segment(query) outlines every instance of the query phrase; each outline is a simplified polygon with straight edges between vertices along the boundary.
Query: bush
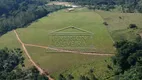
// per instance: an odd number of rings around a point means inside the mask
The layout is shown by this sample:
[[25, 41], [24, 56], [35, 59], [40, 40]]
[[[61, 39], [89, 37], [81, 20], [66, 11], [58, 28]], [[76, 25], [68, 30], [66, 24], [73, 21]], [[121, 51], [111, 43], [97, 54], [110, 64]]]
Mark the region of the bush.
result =
[[78, 80], [91, 80], [86, 76], [80, 76], [80, 79]]
[[73, 80], [74, 78], [70, 73], [67, 77], [68, 80]]
[[129, 27], [131, 29], [137, 29], [138, 28], [136, 24], [130, 24]]
[[107, 26], [108, 26], [108, 23], [107, 22], [103, 22], [104, 25]]
[[120, 17], [119, 15], [119, 19], [122, 19], [121, 15]]
[[59, 76], [58, 80], [66, 80], [66, 78], [61, 74], [59, 74]]

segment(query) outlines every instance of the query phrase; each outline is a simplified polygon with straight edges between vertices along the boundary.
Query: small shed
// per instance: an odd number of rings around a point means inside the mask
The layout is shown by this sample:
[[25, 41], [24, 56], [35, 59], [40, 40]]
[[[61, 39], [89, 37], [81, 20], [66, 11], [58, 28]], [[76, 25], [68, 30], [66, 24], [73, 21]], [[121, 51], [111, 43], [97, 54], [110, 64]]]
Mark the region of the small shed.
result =
[[75, 8], [68, 8], [68, 12], [74, 11]]

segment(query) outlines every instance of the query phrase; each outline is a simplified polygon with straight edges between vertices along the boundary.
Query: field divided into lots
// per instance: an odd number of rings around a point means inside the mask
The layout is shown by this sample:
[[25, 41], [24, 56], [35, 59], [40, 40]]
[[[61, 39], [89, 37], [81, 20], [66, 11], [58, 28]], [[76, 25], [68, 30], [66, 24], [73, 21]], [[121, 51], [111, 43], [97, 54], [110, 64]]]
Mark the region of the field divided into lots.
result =
[[[18, 32], [19, 36], [24, 43], [35, 44], [39, 45], [48, 46], [49, 42], [48, 34], [53, 31], [59, 29], [66, 27], [73, 26], [89, 31], [92, 33], [94, 33], [93, 41], [93, 45], [94, 45], [97, 52], [104, 53], [110, 53], [110, 52], [114, 53], [115, 51], [115, 49], [113, 47], [113, 42], [106, 28], [107, 27], [103, 25], [103, 20], [100, 15], [99, 15], [93, 11], [82, 8], [79, 8], [72, 12], [68, 12], [65, 10], [61, 10], [57, 12], [55, 12], [34, 22], [26, 28], [17, 29], [16, 31]], [[83, 75], [87, 73], [91, 68], [96, 69], [98, 69], [94, 74], [101, 78], [101, 76], [106, 76], [110, 75], [106, 72], [108, 69], [106, 67], [107, 64], [110, 63], [110, 57], [106, 56], [100, 56], [84, 55], [67, 53], [59, 52], [48, 52], [48, 50], [34, 47], [27, 47], [26, 45], [26, 47], [34, 61], [38, 64], [44, 69], [49, 71], [53, 76], [53, 77], [57, 78], [57, 76], [61, 73], [65, 74], [66, 75], [70, 73], [74, 75], [75, 77], [79, 77], [79, 75]], [[21, 46], [18, 42], [14, 33], [13, 32], [9, 32], [1, 37], [0, 40], [0, 48], [2, 48], [6, 46], [10, 46], [10, 48], [21, 47]], [[27, 58], [26, 59], [26, 66], [31, 66]], [[105, 60], [109, 60], [108, 61], [106, 64]], [[104, 74], [104, 75], [101, 74], [105, 73]]]
[[24, 43], [28, 43], [41, 45], [48, 46], [49, 44], [49, 37], [48, 37], [50, 32], [67, 27], [72, 26], [74, 26], [91, 32], [94, 33], [93, 39], [93, 43], [94, 47], [96, 50], [97, 51], [105, 53], [108, 52], [114, 52], [113, 43], [113, 42], [106, 28], [103, 24], [103, 20], [98, 14], [94, 12], [83, 8], [80, 8], [72, 12], [68, 12], [65, 10], [61, 10], [57, 12], [55, 12], [46, 17], [40, 19], [36, 22], [32, 23], [28, 28], [20, 29], [16, 30], [23, 41]]
[[[34, 47], [35, 48], [31, 47], [27, 47], [28, 50], [30, 54], [34, 61], [38, 62], [36, 63], [38, 64], [44, 69], [50, 73], [54, 78], [58, 79], [59, 74], [62, 74], [68, 76], [66, 75], [72, 74], [76, 79], [74, 80], [78, 80], [80, 75], [87, 75], [91, 68], [92, 69], [94, 70], [94, 74], [100, 79], [104, 79], [103, 78], [108, 76], [112, 73], [107, 73], [108, 70], [107, 65], [110, 64], [111, 64], [110, 56], [98, 56], [86, 55], [76, 54], [68, 53], [64, 53], [60, 52], [62, 53], [57, 52], [51, 53], [47, 51], [47, 49], [38, 48]], [[107, 62], [104, 61], [106, 60]]]

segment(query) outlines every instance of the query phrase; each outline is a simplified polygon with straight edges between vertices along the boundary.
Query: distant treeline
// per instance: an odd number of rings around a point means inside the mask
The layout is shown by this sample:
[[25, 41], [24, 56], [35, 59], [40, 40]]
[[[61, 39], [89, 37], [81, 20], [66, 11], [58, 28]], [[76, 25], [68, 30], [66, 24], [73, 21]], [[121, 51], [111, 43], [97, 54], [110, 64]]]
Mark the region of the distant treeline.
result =
[[54, 5], [46, 5], [48, 2], [53, 1], [63, 1], [72, 2], [76, 4], [83, 5], [81, 6], [86, 6], [91, 9], [95, 9], [108, 10], [115, 8], [117, 6], [121, 6], [123, 12], [141, 12], [142, 14], [142, 0], [0, 0], [0, 36], [5, 33], [14, 29], [24, 27], [30, 23], [52, 12], [66, 7]]
[[0, 0], [0, 35], [4, 34], [5, 33], [14, 29], [24, 27], [30, 23], [54, 11], [64, 8], [63, 6], [51, 5], [45, 5], [47, 4], [47, 0]]
[[121, 6], [122, 7], [122, 11], [125, 12], [141, 12], [142, 14], [142, 0], [51, 0], [54, 1], [63, 1], [72, 2], [76, 4], [82, 5], [83, 6], [87, 6], [92, 9], [100, 9], [107, 10], [115, 8], [117, 6]]

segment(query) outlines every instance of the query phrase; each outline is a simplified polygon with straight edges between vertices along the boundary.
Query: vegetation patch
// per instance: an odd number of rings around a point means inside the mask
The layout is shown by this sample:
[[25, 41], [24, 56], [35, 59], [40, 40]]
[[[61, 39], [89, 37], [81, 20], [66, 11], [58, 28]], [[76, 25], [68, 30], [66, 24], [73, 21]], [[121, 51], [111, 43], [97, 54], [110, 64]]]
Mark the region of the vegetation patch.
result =
[[140, 35], [137, 35], [141, 32], [142, 26], [141, 28], [142, 24], [142, 19], [141, 21], [142, 17], [142, 14], [138, 13], [125, 13], [115, 12], [101, 11], [97, 11], [97, 13], [101, 15], [105, 22], [106, 22], [110, 25], [107, 26], [107, 28], [109, 31], [112, 37], [115, 41], [124, 40], [124, 39], [127, 40], [133, 41]]

